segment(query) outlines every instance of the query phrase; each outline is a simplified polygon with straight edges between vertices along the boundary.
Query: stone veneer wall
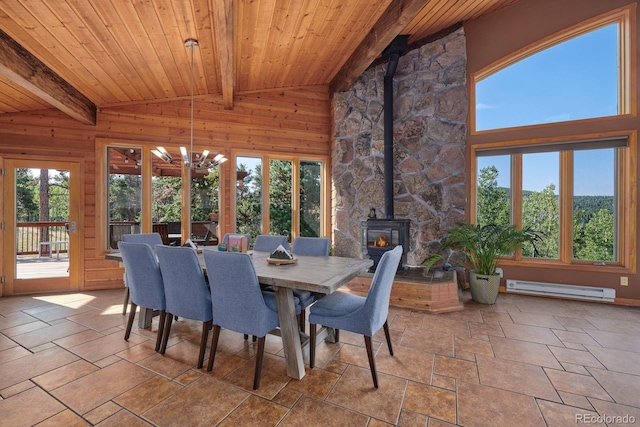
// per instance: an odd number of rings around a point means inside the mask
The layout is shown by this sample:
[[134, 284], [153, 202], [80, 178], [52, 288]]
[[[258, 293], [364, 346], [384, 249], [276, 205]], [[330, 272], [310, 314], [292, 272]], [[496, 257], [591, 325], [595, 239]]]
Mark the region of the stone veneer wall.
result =
[[[418, 265], [427, 254], [439, 251], [439, 242], [447, 228], [465, 219], [466, 199], [465, 152], [468, 112], [468, 93], [466, 85], [466, 42], [464, 30], [460, 29], [401, 57], [394, 79], [394, 215], [398, 219], [410, 219], [410, 245], [408, 256], [408, 265]], [[335, 135], [332, 170], [334, 187], [334, 244], [337, 255], [359, 257], [361, 253], [361, 220], [366, 219], [371, 207], [376, 209], [378, 218], [385, 218], [383, 148], [383, 78], [387, 64], [382, 64], [366, 71], [348, 91], [334, 94], [334, 123]]]

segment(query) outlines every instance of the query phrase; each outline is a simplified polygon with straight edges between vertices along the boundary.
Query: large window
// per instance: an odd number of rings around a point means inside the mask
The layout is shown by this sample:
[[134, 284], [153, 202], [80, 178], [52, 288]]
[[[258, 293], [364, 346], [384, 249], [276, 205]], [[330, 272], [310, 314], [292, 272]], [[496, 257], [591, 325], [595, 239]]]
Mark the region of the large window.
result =
[[475, 98], [474, 115], [476, 131], [483, 131], [611, 116], [629, 113], [628, 97], [630, 80], [629, 75], [628, 48], [631, 41], [627, 30], [629, 23], [629, 9], [624, 9], [570, 29], [538, 42], [534, 45], [477, 73], [472, 76]]
[[521, 142], [490, 147], [474, 146], [471, 153], [476, 156], [475, 185], [475, 203], [476, 221], [480, 224], [511, 222], [523, 227], [529, 227], [539, 234], [540, 240], [534, 245], [526, 245], [515, 257], [520, 260], [541, 259], [568, 264], [615, 265], [627, 265], [629, 253], [624, 250], [629, 244], [631, 236], [621, 224], [629, 224], [636, 210], [629, 194], [636, 189], [630, 188], [636, 171], [631, 166], [636, 155], [635, 136], [621, 135], [603, 139], [581, 140], [542, 144], [529, 144]]
[[236, 186], [236, 231], [254, 235], [261, 234], [286, 235], [290, 240], [297, 236], [318, 237], [326, 235], [324, 220], [324, 161], [293, 158], [285, 159], [267, 156], [263, 157], [236, 156], [238, 175]]

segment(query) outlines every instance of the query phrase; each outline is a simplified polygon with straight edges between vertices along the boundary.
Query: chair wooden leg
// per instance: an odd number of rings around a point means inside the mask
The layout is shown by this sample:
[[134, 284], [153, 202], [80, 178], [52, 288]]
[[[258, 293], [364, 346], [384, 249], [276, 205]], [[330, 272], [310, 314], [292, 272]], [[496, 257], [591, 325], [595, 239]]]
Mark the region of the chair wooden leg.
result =
[[130, 290], [128, 286], [126, 286], [125, 289], [124, 301], [123, 306], [123, 310], [122, 314], [123, 316], [126, 315], [127, 309], [128, 303], [129, 305], [130, 294]]
[[259, 388], [262, 368], [264, 351], [265, 343], [265, 336], [263, 336], [258, 338], [257, 343], [258, 346], [256, 358], [256, 364], [254, 376], [254, 382], [253, 389], [256, 390]]
[[393, 356], [393, 351], [391, 339], [388, 324], [388, 323], [385, 319], [385, 322], [383, 326], [387, 342], [390, 355]]
[[219, 325], [213, 325], [213, 331], [211, 347], [209, 359], [207, 367], [207, 371], [211, 371], [212, 370], [216, 352], [217, 350], [217, 346], [221, 328]]
[[204, 359], [207, 342], [209, 330], [212, 324], [212, 320], [208, 320], [210, 321], [203, 322], [202, 328], [201, 341], [199, 356], [197, 368], [200, 369], [202, 368]]
[[339, 336], [339, 331], [340, 333], [339, 329], [334, 329], [334, 334], [335, 342], [338, 343], [340, 341]]
[[129, 339], [137, 307], [137, 305], [132, 302], [131, 301], [131, 306], [125, 334], [124, 339], [126, 342]]
[[156, 343], [155, 350], [157, 352], [159, 351], [162, 341], [164, 333], [164, 329], [166, 320], [166, 311], [164, 310], [160, 310], [159, 324], [158, 327]]
[[372, 339], [368, 336], [364, 336], [370, 367], [374, 385], [375, 388], [378, 388], [378, 383], [374, 357], [372, 345]]
[[310, 369], [313, 369], [315, 364], [316, 339], [316, 329], [317, 325], [315, 324], [311, 324], [310, 322], [310, 339], [309, 343], [310, 347], [309, 360]]
[[173, 319], [173, 315], [171, 313], [167, 313], [165, 317], [165, 323], [162, 342], [160, 350], [160, 354], [165, 354], [166, 349], [169, 336]]
[[248, 334], [244, 334], [244, 340], [248, 340], [249, 337]]

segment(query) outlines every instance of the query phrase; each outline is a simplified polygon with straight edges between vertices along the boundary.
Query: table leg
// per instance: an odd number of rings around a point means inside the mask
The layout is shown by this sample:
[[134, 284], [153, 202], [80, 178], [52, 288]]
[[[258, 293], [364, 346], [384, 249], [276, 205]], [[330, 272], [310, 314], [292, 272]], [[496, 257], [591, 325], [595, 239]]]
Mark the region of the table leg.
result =
[[302, 379], [305, 374], [305, 370], [297, 319], [296, 318], [293, 292], [291, 288], [275, 287], [276, 291], [275, 295], [281, 332], [282, 337], [288, 376], [297, 379]]

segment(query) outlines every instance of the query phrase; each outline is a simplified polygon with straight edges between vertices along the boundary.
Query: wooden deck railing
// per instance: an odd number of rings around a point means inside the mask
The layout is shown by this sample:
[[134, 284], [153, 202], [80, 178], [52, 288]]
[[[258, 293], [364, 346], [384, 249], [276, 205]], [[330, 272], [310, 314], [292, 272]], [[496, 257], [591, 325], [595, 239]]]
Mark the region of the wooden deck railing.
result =
[[[48, 253], [50, 245], [42, 242], [68, 242], [67, 222], [24, 222], [17, 224], [16, 237], [16, 249], [18, 255], [29, 255], [43, 253]], [[68, 253], [68, 245], [64, 244], [59, 246], [59, 253]]]

